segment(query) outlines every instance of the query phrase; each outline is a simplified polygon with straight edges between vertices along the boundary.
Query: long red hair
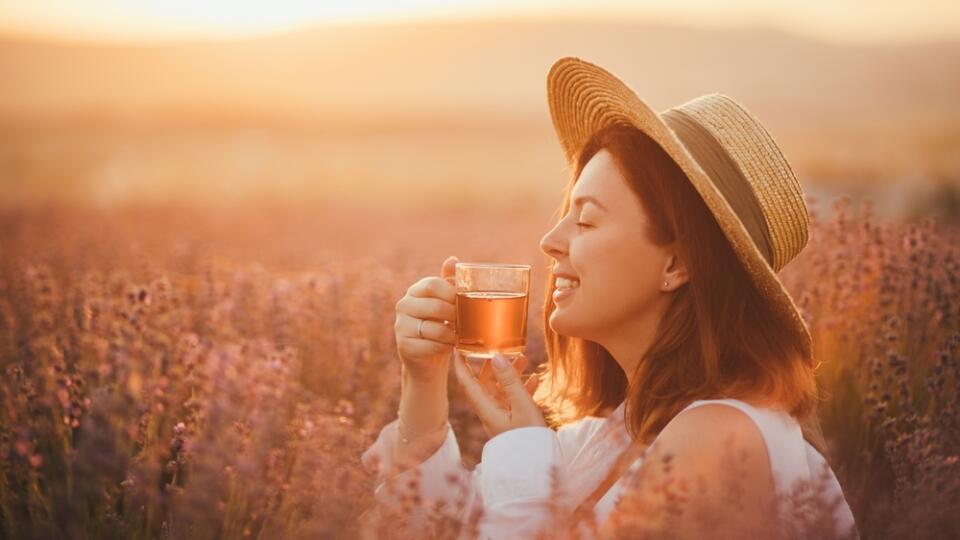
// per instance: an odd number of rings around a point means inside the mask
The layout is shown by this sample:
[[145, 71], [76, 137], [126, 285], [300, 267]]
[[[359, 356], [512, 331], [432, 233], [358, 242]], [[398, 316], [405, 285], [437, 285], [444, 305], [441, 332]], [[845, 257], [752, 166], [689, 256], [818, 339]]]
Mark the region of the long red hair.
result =
[[771, 309], [742, 265], [706, 204], [679, 167], [654, 140], [633, 126], [617, 124], [599, 131], [585, 144], [577, 158], [560, 209], [561, 218], [570, 210], [570, 193], [585, 164], [601, 149], [608, 150], [649, 217], [648, 240], [659, 246], [675, 245], [680, 259], [686, 263], [689, 281], [673, 292], [650, 347], [636, 368], [634, 387], [628, 388], [626, 375], [611, 355], [596, 342], [557, 334], [548, 323], [554, 307], [551, 296], [555, 287], [552, 271], [548, 275], [544, 311], [545, 341], [548, 359], [541, 376], [542, 384], [536, 396], [555, 426], [587, 416], [600, 416], [626, 400], [625, 418], [629, 432], [637, 440], [647, 442], [692, 400], [718, 398], [738, 398], [782, 408], [801, 421], [805, 437], [823, 453], [824, 445], [814, 409], [818, 398], [813, 359], [804, 356], [801, 338]]

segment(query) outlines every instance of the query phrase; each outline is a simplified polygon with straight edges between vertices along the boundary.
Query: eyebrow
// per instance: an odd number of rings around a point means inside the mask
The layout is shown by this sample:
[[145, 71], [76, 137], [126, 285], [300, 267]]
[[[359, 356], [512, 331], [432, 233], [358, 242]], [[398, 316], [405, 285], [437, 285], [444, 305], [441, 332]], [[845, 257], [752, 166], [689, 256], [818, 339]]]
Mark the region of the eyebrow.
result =
[[581, 196], [574, 199], [573, 203], [575, 208], [586, 202], [592, 202], [604, 211], [608, 211], [608, 209], [598, 200], [594, 197], [588, 195], [586, 196]]

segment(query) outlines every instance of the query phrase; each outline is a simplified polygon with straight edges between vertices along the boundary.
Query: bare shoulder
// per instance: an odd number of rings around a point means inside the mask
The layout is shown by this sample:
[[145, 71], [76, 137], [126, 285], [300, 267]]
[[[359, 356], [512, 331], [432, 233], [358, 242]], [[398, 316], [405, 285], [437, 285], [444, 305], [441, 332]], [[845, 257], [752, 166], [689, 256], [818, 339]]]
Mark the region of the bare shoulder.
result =
[[754, 488], [757, 495], [772, 494], [773, 480], [766, 444], [758, 427], [748, 415], [737, 408], [721, 404], [705, 404], [685, 411], [677, 415], [659, 434], [651, 451], [662, 459], [667, 456], [676, 471], [683, 471], [688, 474], [706, 476], [702, 480], [709, 484], [714, 484], [723, 480], [717, 471], [734, 472], [740, 481]]
[[751, 418], [745, 413], [737, 408], [722, 404], [705, 404], [682, 412], [672, 419], [657, 437], [657, 443], [682, 448], [690, 446], [698, 450], [719, 444], [727, 444], [728, 439], [734, 441], [748, 451], [766, 452], [766, 447], [759, 429]]
[[744, 531], [755, 531], [769, 521], [771, 503], [775, 502], [775, 490], [766, 444], [758, 427], [746, 413], [730, 405], [710, 403], [689, 409], [675, 416], [660, 432], [646, 454], [634, 490], [624, 497], [620, 512], [621, 520], [637, 519], [655, 531], [668, 531], [673, 538], [741, 538], [749, 536]]

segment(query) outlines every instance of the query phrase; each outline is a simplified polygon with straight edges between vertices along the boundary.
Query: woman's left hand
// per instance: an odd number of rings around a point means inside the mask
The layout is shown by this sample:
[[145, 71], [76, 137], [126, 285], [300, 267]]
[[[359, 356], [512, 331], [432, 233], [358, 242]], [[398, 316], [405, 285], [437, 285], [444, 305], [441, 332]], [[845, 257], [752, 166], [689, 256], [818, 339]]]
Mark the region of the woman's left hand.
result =
[[[455, 350], [454, 355], [455, 374], [468, 400], [491, 438], [503, 432], [514, 428], [536, 426], [546, 427], [546, 423], [539, 407], [532, 398], [539, 379], [534, 373], [527, 379], [526, 383], [522, 382], [519, 373], [503, 355], [497, 354], [489, 363], [497, 384], [485, 384], [481, 382], [484, 377], [482, 370], [480, 380], [473, 375], [465, 359]], [[522, 366], [527, 363], [522, 355], [515, 360]]]

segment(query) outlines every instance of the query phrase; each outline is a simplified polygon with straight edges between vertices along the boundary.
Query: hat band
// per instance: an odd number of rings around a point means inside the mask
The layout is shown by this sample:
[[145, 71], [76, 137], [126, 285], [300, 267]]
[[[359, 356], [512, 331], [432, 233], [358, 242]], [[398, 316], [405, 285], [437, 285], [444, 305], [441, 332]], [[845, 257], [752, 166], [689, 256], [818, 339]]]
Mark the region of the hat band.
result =
[[751, 238], [767, 262], [772, 267], [773, 243], [762, 208], [752, 188], [740, 169], [716, 138], [708, 130], [682, 110], [672, 109], [659, 114], [673, 130], [690, 153], [721, 193], [745, 227]]

